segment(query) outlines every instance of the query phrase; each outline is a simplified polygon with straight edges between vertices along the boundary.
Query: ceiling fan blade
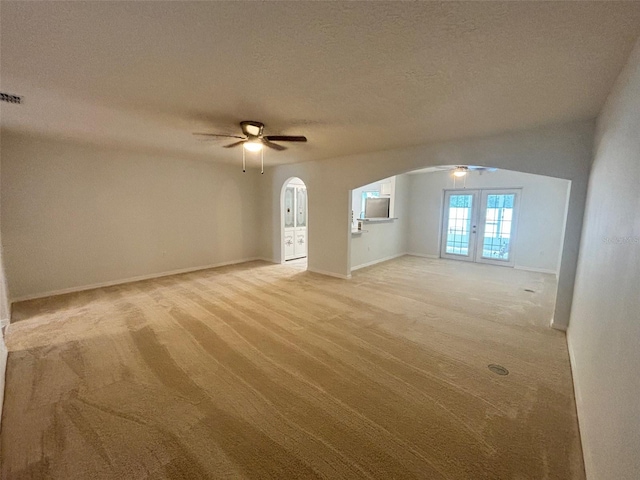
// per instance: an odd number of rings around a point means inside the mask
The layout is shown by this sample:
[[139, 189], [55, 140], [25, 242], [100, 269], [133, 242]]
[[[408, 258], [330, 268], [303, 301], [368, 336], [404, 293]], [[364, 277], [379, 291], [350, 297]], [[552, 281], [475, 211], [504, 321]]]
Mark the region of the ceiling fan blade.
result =
[[223, 146], [225, 147], [223, 148], [231, 148], [244, 144], [246, 140], [240, 140], [242, 141], [235, 142], [231, 144]]
[[286, 150], [287, 148], [283, 146], [271, 142], [265, 137], [262, 138], [262, 143], [267, 147], [280, 151]]
[[270, 135], [268, 136], [262, 137], [270, 141], [278, 141], [299, 142], [307, 142], [307, 138], [304, 136], [284, 136], [274, 135]]
[[453, 170], [457, 167], [451, 166], [437, 166], [433, 167], [429, 167], [431, 168], [435, 171], [448, 171]]
[[233, 135], [220, 134], [204, 133], [194, 132], [193, 135], [209, 137], [220, 138], [236, 138], [243, 139], [246, 137]]

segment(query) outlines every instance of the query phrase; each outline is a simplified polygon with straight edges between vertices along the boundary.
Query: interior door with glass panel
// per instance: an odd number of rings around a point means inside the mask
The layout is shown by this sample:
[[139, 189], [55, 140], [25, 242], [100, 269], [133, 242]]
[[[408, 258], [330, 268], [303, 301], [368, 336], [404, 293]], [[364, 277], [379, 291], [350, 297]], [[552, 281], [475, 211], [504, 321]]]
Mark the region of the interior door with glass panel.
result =
[[441, 246], [441, 257], [467, 261], [475, 261], [476, 243], [478, 191], [474, 190], [445, 191], [443, 226]]
[[513, 249], [517, 219], [517, 212], [520, 190], [516, 189], [511, 190], [502, 189], [498, 190], [482, 190], [479, 217], [478, 239], [476, 249], [476, 262], [514, 266]]
[[284, 246], [285, 260], [289, 260], [299, 258], [307, 257], [307, 192], [305, 186], [289, 185], [285, 188], [284, 199]]

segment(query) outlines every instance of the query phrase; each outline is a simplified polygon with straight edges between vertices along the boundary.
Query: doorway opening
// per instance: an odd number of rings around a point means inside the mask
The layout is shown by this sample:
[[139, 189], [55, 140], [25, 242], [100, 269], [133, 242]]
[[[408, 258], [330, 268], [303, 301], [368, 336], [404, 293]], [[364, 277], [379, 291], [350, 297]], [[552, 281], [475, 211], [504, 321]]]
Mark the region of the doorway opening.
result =
[[468, 190], [446, 190], [443, 208], [443, 222], [440, 257], [473, 262], [511, 266], [515, 264], [513, 247], [515, 243], [521, 189], [488, 189]]
[[285, 182], [282, 193], [281, 208], [282, 227], [281, 236], [281, 254], [282, 263], [286, 263], [293, 266], [298, 266], [306, 268], [306, 263], [308, 251], [308, 212], [307, 189], [305, 184], [300, 178], [294, 177]]

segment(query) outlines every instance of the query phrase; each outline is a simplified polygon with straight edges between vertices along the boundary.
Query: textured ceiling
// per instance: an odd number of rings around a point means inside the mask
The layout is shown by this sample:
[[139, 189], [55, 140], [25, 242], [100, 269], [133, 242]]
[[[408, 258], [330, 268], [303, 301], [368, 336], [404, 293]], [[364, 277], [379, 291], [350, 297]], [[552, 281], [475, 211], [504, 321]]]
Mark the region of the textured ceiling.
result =
[[307, 134], [309, 144], [292, 146], [287, 152], [267, 152], [266, 161], [271, 164], [311, 160], [485, 134], [596, 116], [640, 32], [640, 2], [468, 2], [379, 3], [261, 2], [1, 2], [1, 90], [25, 95], [24, 106], [2, 105], [2, 127], [151, 150], [178, 152], [224, 161], [237, 161], [241, 152], [194, 139], [191, 131], [236, 132], [240, 120], [257, 120], [266, 123], [266, 134]]

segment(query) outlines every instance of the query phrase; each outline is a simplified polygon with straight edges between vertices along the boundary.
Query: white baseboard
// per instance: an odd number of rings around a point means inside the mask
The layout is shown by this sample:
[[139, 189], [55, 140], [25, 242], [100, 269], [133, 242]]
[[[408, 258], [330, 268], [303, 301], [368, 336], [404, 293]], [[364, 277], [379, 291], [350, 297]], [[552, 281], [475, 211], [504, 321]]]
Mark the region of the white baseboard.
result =
[[529, 271], [533, 272], [540, 273], [552, 274], [557, 276], [558, 272], [556, 270], [550, 269], [545, 269], [533, 267], [529, 267], [518, 265], [516, 265], [512, 268], [519, 270]]
[[126, 278], [118, 280], [97, 283], [88, 285], [56, 290], [35, 294], [27, 295], [11, 299], [11, 303], [66, 294], [129, 283], [174, 275], [187, 273], [243, 263], [260, 260], [269, 261], [256, 257], [242, 259], [224, 262], [204, 266], [192, 267], [157, 273]]
[[350, 279], [352, 275], [346, 275], [315, 269], [307, 268], [307, 271], [336, 278], [343, 279]]
[[407, 252], [405, 255], [420, 257], [434, 259], [439, 259], [440, 257], [439, 255], [429, 254], [420, 253], [412, 252]]
[[589, 474], [590, 467], [592, 463], [590, 451], [585, 448], [584, 436], [583, 435], [584, 430], [583, 425], [584, 420], [582, 415], [583, 411], [582, 391], [579, 384], [578, 377], [576, 374], [576, 360], [569, 333], [567, 332], [566, 338], [572, 375], [572, 379], [578, 424], [579, 431], [586, 474], [586, 478], [592, 478]]
[[359, 265], [354, 267], [351, 267], [351, 271], [354, 271], [360, 269], [390, 260], [406, 255], [406, 253], [402, 252], [404, 253], [401, 253], [379, 259], [362, 264]]

